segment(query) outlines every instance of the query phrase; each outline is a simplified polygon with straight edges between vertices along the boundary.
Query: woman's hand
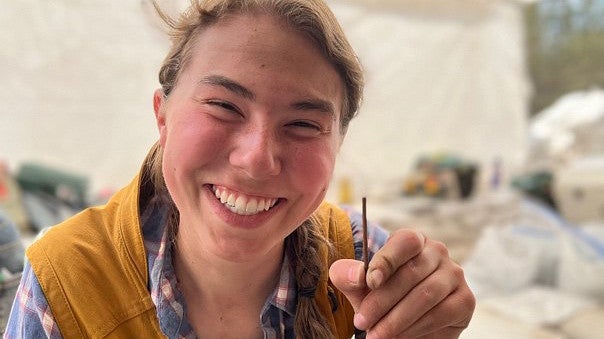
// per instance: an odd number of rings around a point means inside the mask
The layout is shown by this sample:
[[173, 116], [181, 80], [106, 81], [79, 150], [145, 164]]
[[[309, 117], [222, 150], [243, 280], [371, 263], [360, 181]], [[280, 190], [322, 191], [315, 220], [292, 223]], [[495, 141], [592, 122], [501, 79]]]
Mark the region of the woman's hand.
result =
[[465, 280], [462, 268], [450, 259], [447, 248], [442, 243], [428, 239], [422, 233], [412, 230], [403, 229], [393, 232], [385, 245], [372, 257], [366, 276], [362, 262], [349, 259], [337, 260], [330, 268], [330, 278], [334, 284], [350, 301], [355, 311], [354, 325], [359, 329], [367, 331], [367, 338], [457, 338], [470, 322], [475, 306], [475, 298]]

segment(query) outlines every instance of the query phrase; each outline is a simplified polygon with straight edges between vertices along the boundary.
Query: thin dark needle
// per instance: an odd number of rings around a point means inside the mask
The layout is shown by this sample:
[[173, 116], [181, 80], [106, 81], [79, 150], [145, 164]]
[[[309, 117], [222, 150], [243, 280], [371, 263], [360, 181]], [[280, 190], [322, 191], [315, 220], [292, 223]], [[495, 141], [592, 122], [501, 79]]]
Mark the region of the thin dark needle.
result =
[[363, 238], [363, 255], [364, 265], [365, 271], [367, 271], [369, 262], [368, 253], [368, 241], [367, 228], [366, 207], [366, 199], [364, 196], [362, 199], [362, 216]]

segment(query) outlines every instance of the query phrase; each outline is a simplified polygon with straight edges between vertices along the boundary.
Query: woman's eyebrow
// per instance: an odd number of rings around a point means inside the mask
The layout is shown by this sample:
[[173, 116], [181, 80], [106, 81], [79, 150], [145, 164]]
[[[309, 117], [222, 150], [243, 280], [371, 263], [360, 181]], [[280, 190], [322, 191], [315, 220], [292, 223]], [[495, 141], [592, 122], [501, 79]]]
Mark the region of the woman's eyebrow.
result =
[[332, 104], [328, 101], [320, 99], [309, 99], [296, 102], [291, 106], [296, 110], [311, 110], [318, 111], [330, 114], [335, 116], [335, 110]]
[[204, 84], [214, 86], [218, 86], [222, 87], [243, 97], [249, 99], [255, 99], [255, 95], [248, 89], [234, 81], [224, 76], [218, 75], [209, 75], [203, 77], [197, 84]]

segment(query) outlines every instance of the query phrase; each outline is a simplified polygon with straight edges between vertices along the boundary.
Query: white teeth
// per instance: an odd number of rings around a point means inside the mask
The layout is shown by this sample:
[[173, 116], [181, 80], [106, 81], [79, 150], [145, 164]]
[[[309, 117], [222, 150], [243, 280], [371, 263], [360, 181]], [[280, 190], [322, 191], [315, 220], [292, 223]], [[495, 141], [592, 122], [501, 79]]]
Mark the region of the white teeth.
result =
[[232, 206], [235, 206], [235, 198], [234, 194], [232, 194], [228, 195], [228, 198], [227, 198], [225, 203]]
[[247, 199], [245, 197], [241, 196], [240, 196], [236, 199], [235, 204], [235, 209], [239, 212], [244, 212], [246, 211], [245, 207], [246, 208]]
[[220, 200], [228, 209], [234, 213], [242, 215], [253, 215], [268, 210], [273, 206], [274, 206], [278, 199], [268, 199], [264, 198], [250, 197], [243, 195], [238, 196], [232, 192], [227, 192], [225, 188], [213, 186], [215, 197]]
[[256, 209], [261, 211], [264, 210], [265, 206], [265, 202], [264, 200], [260, 200], [258, 203], [258, 206], [257, 204]]
[[[254, 199], [250, 199], [250, 200], [246, 206], [245, 209], [246, 212], [252, 213], [256, 211], [257, 211], [257, 206], [258, 204], [256, 200]], [[258, 210], [260, 210], [259, 208]]]

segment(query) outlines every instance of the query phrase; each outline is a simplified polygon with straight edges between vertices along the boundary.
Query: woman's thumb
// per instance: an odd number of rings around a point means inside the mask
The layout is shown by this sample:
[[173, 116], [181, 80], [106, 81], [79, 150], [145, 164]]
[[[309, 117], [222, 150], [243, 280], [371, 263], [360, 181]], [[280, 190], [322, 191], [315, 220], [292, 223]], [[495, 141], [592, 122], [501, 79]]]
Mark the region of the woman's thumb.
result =
[[351, 304], [356, 313], [362, 301], [370, 290], [366, 286], [364, 265], [363, 262], [351, 259], [342, 259], [334, 262], [329, 269], [329, 275], [330, 279], [336, 288], [344, 294]]

